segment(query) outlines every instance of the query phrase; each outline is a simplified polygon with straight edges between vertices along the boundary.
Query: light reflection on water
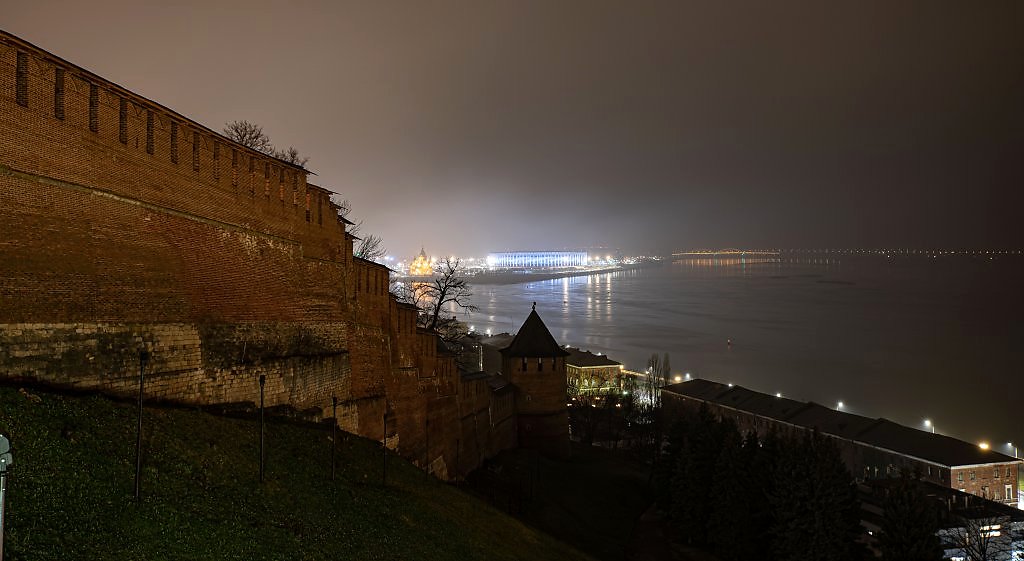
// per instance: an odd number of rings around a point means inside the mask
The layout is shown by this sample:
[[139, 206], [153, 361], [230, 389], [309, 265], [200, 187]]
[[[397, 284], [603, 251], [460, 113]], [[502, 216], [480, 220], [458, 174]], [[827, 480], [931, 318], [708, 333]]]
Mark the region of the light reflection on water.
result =
[[884, 416], [916, 427], [925, 417], [934, 419], [940, 431], [973, 440], [1016, 441], [1024, 438], [1015, 428], [1017, 395], [1016, 383], [1024, 374], [1022, 299], [1018, 286], [1024, 285], [1024, 269], [1019, 262], [939, 261], [817, 257], [794, 260], [696, 260], [662, 267], [510, 285], [473, 285], [478, 312], [464, 317], [481, 331], [514, 332], [528, 315], [532, 302], [558, 341], [609, 355], [634, 369], [642, 369], [651, 353], [670, 353], [674, 368], [694, 375], [830, 405], [842, 398], [848, 411], [871, 416]]

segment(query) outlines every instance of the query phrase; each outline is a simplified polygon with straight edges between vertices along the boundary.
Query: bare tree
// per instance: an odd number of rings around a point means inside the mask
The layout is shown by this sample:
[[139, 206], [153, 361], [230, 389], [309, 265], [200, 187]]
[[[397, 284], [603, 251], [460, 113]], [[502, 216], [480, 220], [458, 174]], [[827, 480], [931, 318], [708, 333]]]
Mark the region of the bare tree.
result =
[[274, 149], [271, 154], [271, 155], [279, 159], [294, 165], [304, 168], [309, 159], [308, 157], [300, 156], [298, 151], [294, 147], [290, 147], [286, 150], [281, 151]]
[[[372, 261], [378, 261], [386, 255], [387, 251], [383, 244], [383, 238], [374, 234], [368, 234], [361, 236], [363, 224], [362, 220], [353, 221], [349, 217], [352, 211], [352, 203], [347, 199], [343, 199], [338, 204], [339, 209], [338, 212], [339, 216], [354, 223], [348, 228], [348, 232], [360, 239], [359, 243], [353, 249], [353, 254], [358, 257]], [[400, 300], [413, 302], [405, 298], [399, 298]]]
[[285, 150], [277, 150], [268, 136], [263, 131], [262, 127], [248, 121], [243, 120], [227, 123], [223, 130], [224, 135], [238, 143], [291, 164], [304, 167], [310, 158], [301, 156], [296, 148], [290, 147]]
[[477, 311], [477, 307], [471, 303], [472, 293], [466, 280], [461, 275], [464, 269], [460, 259], [456, 258], [446, 257], [435, 266], [435, 277], [433, 281], [425, 284], [424, 295], [429, 305], [426, 311], [425, 327], [436, 330], [444, 323], [453, 318], [443, 315], [446, 308], [452, 311]]
[[461, 275], [464, 268], [460, 259], [446, 258], [435, 266], [435, 278], [429, 282], [396, 282], [392, 284], [391, 291], [399, 301], [415, 305], [419, 309], [418, 326], [437, 332], [452, 351], [459, 354], [461, 347], [458, 342], [469, 333], [464, 322], [459, 321], [455, 314], [460, 311], [474, 311], [478, 308], [470, 302], [472, 293], [467, 282]]
[[274, 148], [268, 136], [263, 132], [262, 127], [254, 123], [243, 120], [241, 121], [234, 121], [227, 123], [222, 132], [230, 139], [243, 145], [263, 153], [270, 155], [274, 152]]
[[387, 251], [383, 244], [383, 240], [379, 236], [372, 234], [368, 234], [360, 240], [359, 244], [354, 250], [354, 254], [360, 258], [372, 261], [378, 261], [386, 255]]
[[964, 559], [968, 561], [996, 561], [1010, 558], [1012, 547], [1011, 527], [1013, 523], [1009, 517], [1003, 516], [987, 516], [978, 518], [962, 518], [958, 527], [945, 529], [939, 533], [946, 548], [959, 550]]

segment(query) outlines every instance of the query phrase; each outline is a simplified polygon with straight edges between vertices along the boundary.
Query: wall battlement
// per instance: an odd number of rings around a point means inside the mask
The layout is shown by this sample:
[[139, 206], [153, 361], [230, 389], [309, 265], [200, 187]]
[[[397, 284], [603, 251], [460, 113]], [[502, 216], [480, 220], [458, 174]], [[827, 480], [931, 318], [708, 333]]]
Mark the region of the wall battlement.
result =
[[31, 134], [33, 144], [54, 150], [25, 153], [10, 145], [2, 149], [5, 164], [14, 169], [107, 190], [121, 195], [293, 239], [332, 237], [336, 239], [344, 230], [326, 190], [307, 185], [307, 170], [248, 148], [171, 110], [10, 35], [0, 32], [0, 96], [14, 107], [4, 113], [4, 136], [13, 142], [24, 141], [18, 133]]

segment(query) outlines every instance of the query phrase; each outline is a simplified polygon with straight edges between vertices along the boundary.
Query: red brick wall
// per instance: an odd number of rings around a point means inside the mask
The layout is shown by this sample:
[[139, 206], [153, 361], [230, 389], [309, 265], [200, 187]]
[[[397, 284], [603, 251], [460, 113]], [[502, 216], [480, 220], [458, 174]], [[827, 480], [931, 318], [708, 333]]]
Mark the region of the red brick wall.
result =
[[[1019, 464], [1011, 463], [997, 464], [956, 468], [952, 469], [950, 486], [978, 496], [982, 496], [991, 500], [997, 500], [1009, 503], [1016, 503], [1018, 498], [1018, 470]], [[1008, 484], [1012, 493], [1007, 497], [1005, 489]]]
[[[265, 374], [267, 403], [330, 411], [331, 397], [339, 397], [338, 423], [347, 430], [380, 440], [444, 478], [463, 469], [458, 377], [452, 357], [437, 355], [436, 336], [415, 328], [416, 310], [397, 304], [388, 291], [389, 270], [377, 264], [353, 258], [351, 241], [326, 190], [308, 183], [305, 171], [231, 142], [202, 125], [8, 35], [0, 33], [0, 376], [33, 379], [130, 395], [136, 389], [139, 351], [146, 348], [152, 354], [147, 394], [153, 398], [198, 403], [258, 401], [258, 377]], [[16, 61], [18, 51], [28, 55], [27, 104], [18, 104]], [[56, 116], [56, 69], [64, 69], [63, 118]], [[382, 431], [385, 411], [389, 416], [388, 436]]]

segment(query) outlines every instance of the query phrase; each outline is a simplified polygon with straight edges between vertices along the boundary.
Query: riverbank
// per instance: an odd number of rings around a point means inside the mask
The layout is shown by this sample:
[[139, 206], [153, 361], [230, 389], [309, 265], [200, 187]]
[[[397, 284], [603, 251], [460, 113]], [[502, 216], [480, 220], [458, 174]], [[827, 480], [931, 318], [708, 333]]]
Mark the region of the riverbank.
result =
[[[481, 285], [503, 285], [518, 284], [565, 278], [604, 274], [645, 268], [660, 267], [666, 264], [668, 260], [657, 260], [638, 263], [592, 268], [567, 269], [563, 270], [538, 272], [530, 271], [513, 271], [468, 273], [464, 276], [470, 284]], [[431, 282], [436, 278], [432, 276], [403, 276], [397, 278], [406, 282]]]

